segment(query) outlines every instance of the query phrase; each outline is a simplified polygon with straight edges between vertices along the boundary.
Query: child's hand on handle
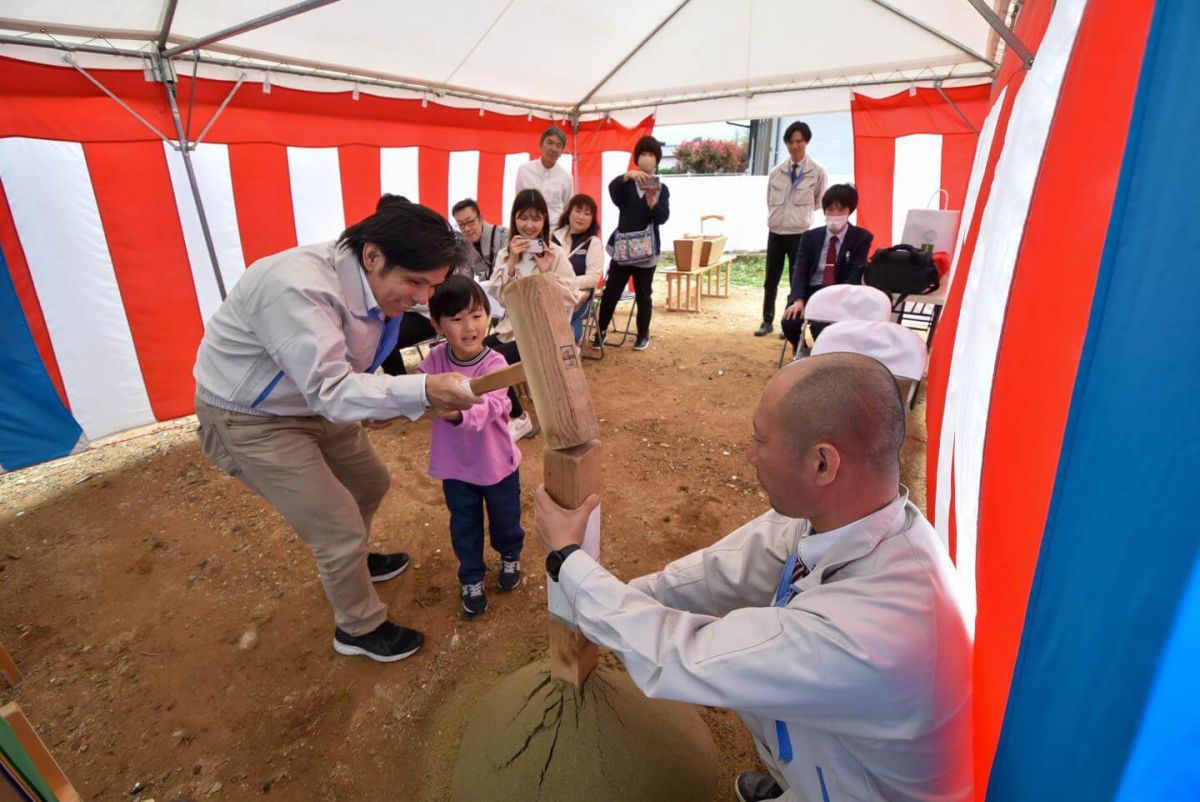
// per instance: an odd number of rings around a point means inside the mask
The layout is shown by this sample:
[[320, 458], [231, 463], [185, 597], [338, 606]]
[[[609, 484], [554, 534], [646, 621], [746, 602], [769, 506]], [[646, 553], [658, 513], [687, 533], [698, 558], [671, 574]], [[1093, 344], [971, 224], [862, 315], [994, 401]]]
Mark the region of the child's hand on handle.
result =
[[432, 414], [439, 417], [447, 413], [451, 413], [468, 409], [484, 400], [469, 390], [469, 378], [457, 372], [432, 374], [426, 377], [425, 388], [426, 397]]

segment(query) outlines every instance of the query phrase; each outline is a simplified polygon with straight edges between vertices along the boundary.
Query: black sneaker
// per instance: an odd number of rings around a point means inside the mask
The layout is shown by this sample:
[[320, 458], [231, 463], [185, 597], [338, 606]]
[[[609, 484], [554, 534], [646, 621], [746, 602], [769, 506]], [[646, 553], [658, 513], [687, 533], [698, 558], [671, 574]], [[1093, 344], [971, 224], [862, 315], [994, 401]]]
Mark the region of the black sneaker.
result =
[[369, 573], [372, 582], [382, 582], [395, 577], [404, 572], [409, 565], [410, 559], [408, 554], [401, 552], [390, 554], [383, 554], [369, 553], [367, 559]]
[[593, 347], [598, 348], [602, 347], [606, 341], [607, 333], [605, 330], [597, 333], [593, 336], [591, 343]]
[[498, 581], [498, 586], [501, 591], [510, 591], [516, 588], [521, 584], [522, 576], [519, 559], [507, 559], [501, 558], [501, 568]]
[[418, 651], [424, 640], [423, 633], [403, 627], [389, 621], [386, 621], [370, 632], [360, 636], [353, 636], [336, 627], [333, 647], [337, 653], [348, 656], [365, 656], [380, 662], [395, 662], [406, 658]]
[[633, 351], [642, 351], [647, 349], [650, 341], [650, 337], [644, 337], [636, 340], [636, 341], [633, 347]]
[[754, 333], [754, 336], [759, 337], [765, 336], [773, 330], [773, 326], [772, 322], [764, 321]]
[[461, 604], [464, 612], [471, 617], [481, 614], [486, 611], [488, 604], [482, 581], [475, 583], [461, 585]]
[[776, 799], [782, 796], [783, 790], [771, 775], [763, 773], [749, 773], [741, 773], [735, 780], [735, 793], [739, 802], [762, 802]]

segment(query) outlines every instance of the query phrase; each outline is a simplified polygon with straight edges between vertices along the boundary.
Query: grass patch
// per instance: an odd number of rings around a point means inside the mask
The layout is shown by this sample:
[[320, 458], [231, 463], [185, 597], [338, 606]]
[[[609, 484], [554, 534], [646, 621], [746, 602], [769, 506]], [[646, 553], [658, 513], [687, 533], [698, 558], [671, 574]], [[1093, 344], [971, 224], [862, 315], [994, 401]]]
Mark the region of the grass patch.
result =
[[[741, 286], [762, 287], [765, 273], [765, 252], [749, 252], [735, 255], [731, 268], [730, 279], [732, 284]], [[658, 266], [662, 268], [675, 268], [675, 261], [673, 252], [665, 251], [661, 254]]]

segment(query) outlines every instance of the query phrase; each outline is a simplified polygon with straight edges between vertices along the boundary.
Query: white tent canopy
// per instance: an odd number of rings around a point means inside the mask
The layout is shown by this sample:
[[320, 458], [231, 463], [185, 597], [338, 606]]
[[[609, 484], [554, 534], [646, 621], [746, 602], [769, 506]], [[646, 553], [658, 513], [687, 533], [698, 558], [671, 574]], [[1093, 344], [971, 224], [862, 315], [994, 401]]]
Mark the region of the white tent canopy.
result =
[[967, 0], [842, 0], [833, 3], [798, 0], [607, 0], [599, 5], [545, 0], [459, 0], [437, 3], [390, 3], [377, 0], [317, 0], [282, 8], [279, 0], [60, 0], [0, 0], [0, 55], [54, 61], [60, 55], [21, 45], [79, 48], [78, 63], [100, 67], [131, 66], [131, 56], [152, 54], [167, 22], [166, 51], [266, 16], [270, 22], [178, 54], [177, 71], [191, 70], [197, 53], [201, 75], [262, 79], [264, 69], [283, 85], [340, 91], [350, 88], [390, 95], [426, 96], [443, 103], [564, 117], [577, 113], [584, 119], [609, 114], [625, 124], [655, 113], [659, 125], [847, 109], [851, 91], [890, 94], [900, 85], [944, 80], [949, 85], [990, 80], [998, 50], [991, 28]]

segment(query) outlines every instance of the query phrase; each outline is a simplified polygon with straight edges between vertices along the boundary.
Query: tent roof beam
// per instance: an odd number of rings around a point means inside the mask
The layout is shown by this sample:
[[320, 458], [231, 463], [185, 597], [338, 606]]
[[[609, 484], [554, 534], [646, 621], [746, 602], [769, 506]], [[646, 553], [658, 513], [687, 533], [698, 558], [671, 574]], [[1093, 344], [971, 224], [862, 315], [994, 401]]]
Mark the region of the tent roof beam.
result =
[[337, 2], [337, 0], [305, 0], [290, 6], [280, 9], [247, 21], [166, 49], [162, 51], [164, 57], [171, 58], [190, 51], [202, 48], [221, 41], [277, 22], [292, 17], [310, 10]]
[[687, 6], [690, 0], [682, 0], [676, 8], [672, 11], [595, 85], [573, 106], [572, 113], [578, 114], [583, 106], [622, 68], [639, 52], [681, 11]]
[[994, 31], [1005, 41], [1007, 45], [1018, 57], [1026, 69], [1032, 68], [1034, 55], [1002, 18], [998, 16], [989, 4], [984, 0], [968, 0]]
[[160, 51], [164, 49], [168, 41], [173, 20], [177, 5], [177, 0], [165, 0], [160, 22], [159, 35], [157, 41], [157, 46]]
[[995, 66], [991, 60], [962, 43], [924, 22], [897, 8], [884, 0], [870, 0], [876, 5], [884, 9], [952, 46], [975, 60], [990, 66]]

